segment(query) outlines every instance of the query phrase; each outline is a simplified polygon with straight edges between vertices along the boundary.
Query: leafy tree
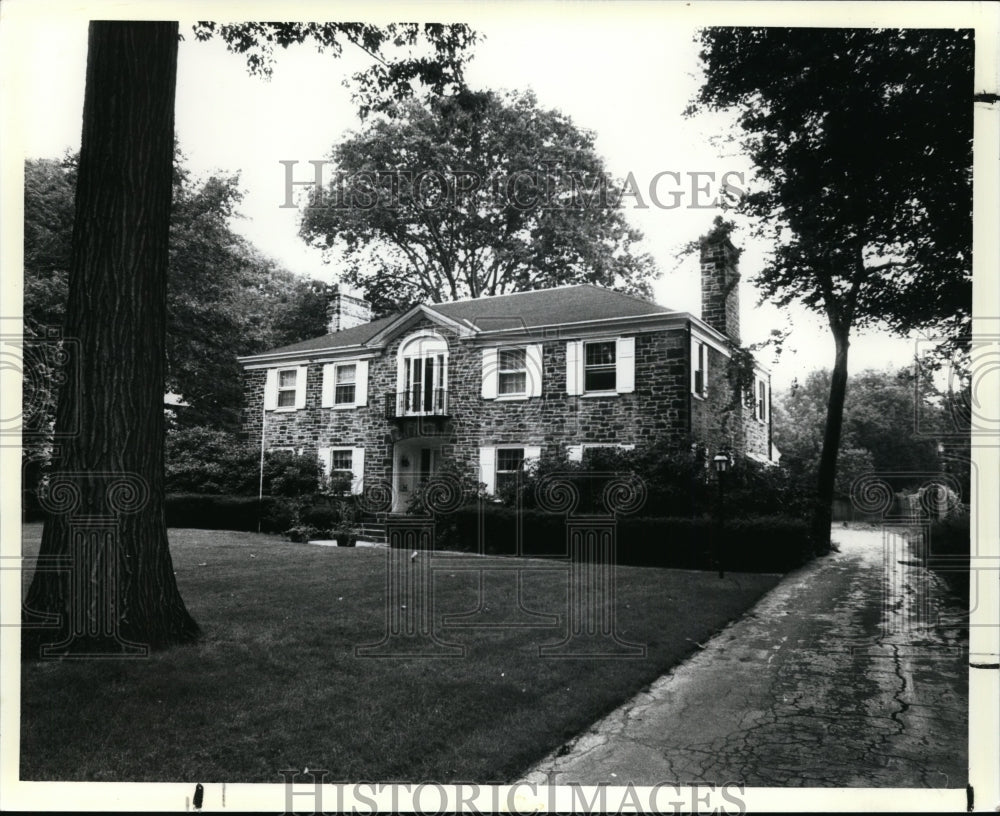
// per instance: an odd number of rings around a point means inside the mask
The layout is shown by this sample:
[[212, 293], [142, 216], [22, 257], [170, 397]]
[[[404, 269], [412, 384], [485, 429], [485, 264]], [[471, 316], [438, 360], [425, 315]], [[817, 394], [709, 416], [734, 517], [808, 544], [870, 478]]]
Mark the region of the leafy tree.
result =
[[[927, 432], [945, 428], [942, 401], [928, 380], [916, 381], [910, 369], [890, 370], [868, 369], [850, 377], [845, 405], [835, 488], [838, 495], [847, 496], [855, 479], [866, 472], [929, 474], [939, 472], [941, 467], [937, 438]], [[823, 443], [827, 396], [830, 388], [831, 371], [820, 370], [809, 373], [801, 383], [796, 382], [790, 390], [775, 398], [773, 423], [775, 443], [781, 453], [781, 463], [801, 481], [814, 481]], [[919, 484], [923, 477], [893, 479], [894, 486], [902, 487]], [[916, 420], [921, 418], [919, 434]]]
[[[180, 424], [234, 429], [238, 422], [241, 394], [241, 371], [235, 355], [253, 353], [323, 334], [326, 326], [326, 285], [297, 277], [258, 252], [248, 241], [231, 228], [242, 195], [237, 176], [212, 176], [205, 180], [194, 180], [185, 166], [181, 152], [175, 149], [168, 265], [166, 390], [182, 397], [185, 408], [174, 410]], [[77, 156], [68, 156], [63, 161], [31, 160], [25, 165], [25, 306], [26, 334], [43, 335], [46, 327], [61, 327], [65, 318]], [[54, 412], [54, 397], [34, 392], [35, 407]]]
[[701, 32], [705, 80], [691, 109], [738, 108], [744, 147], [756, 165], [759, 187], [742, 199], [741, 208], [776, 245], [772, 258], [754, 282], [778, 306], [797, 301], [827, 316], [836, 347], [817, 482], [817, 504], [811, 529], [821, 552], [829, 548], [830, 519], [847, 381], [847, 362], [851, 330], [877, 324], [898, 332], [929, 326], [945, 332], [962, 331], [969, 324], [971, 308], [971, 167], [973, 82], [973, 40], [971, 31], [917, 30], [715, 28]]
[[[53, 627], [24, 626], [24, 656], [38, 656], [40, 645], [55, 644], [56, 651], [118, 651], [123, 639], [143, 646], [160, 647], [193, 639], [199, 630], [180, 597], [173, 572], [164, 518], [164, 393], [175, 90], [179, 28], [176, 22], [95, 21], [91, 23], [65, 327], [67, 334], [79, 341], [80, 361], [59, 393], [55, 431], [71, 433], [60, 455], [67, 481], [44, 528], [39, 557], [42, 566], [53, 559], [68, 561], [78, 581], [65, 573], [36, 568], [26, 599], [25, 624], [36, 623], [38, 614], [58, 621]], [[233, 50], [250, 54], [250, 66], [266, 64], [266, 53], [272, 41], [284, 45], [310, 38], [336, 50], [342, 40], [357, 42], [379, 58], [394, 45], [429, 41], [440, 59], [417, 58], [376, 66], [371, 95], [407, 94], [412, 79], [428, 79], [435, 89], [459, 79], [464, 49], [472, 37], [466, 26], [401, 26], [382, 28], [352, 24], [262, 24], [223, 27], [220, 33]], [[117, 515], [113, 534], [92, 534], [81, 548], [69, 511], [82, 516]], [[212, 36], [215, 27], [205, 23], [198, 36]], [[81, 598], [75, 588], [83, 585], [93, 597]], [[103, 576], [90, 583], [83, 576]]]
[[618, 205], [623, 186], [610, 178], [595, 148], [593, 134], [578, 128], [561, 112], [540, 108], [532, 92], [501, 94], [489, 91], [400, 103], [334, 148], [331, 158], [335, 167], [328, 190], [314, 190], [299, 233], [314, 245], [344, 253], [343, 281], [364, 291], [378, 313], [392, 312], [424, 300], [435, 302], [586, 282], [647, 296], [655, 270], [650, 256], [635, 251], [642, 234], [628, 225]]

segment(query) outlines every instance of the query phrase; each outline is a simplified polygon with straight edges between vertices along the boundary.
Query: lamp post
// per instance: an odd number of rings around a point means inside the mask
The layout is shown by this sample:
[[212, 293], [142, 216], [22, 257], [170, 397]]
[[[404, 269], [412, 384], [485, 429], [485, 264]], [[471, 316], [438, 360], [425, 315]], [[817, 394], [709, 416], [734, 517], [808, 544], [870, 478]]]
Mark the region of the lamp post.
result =
[[718, 496], [716, 544], [716, 553], [718, 569], [720, 579], [724, 578], [723, 552], [724, 548], [724, 526], [723, 522], [724, 506], [725, 475], [732, 463], [729, 452], [721, 452], [713, 458], [713, 465], [717, 474]]

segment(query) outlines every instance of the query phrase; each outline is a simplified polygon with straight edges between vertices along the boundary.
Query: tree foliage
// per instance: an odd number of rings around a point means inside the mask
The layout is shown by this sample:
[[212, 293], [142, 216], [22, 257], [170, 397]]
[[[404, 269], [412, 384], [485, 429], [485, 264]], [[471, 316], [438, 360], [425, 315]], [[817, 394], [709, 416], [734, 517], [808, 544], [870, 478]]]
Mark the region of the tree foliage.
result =
[[196, 38], [203, 41], [219, 36], [231, 52], [245, 55], [250, 73], [266, 77], [273, 72], [273, 49], [311, 41], [320, 51], [339, 58], [345, 44], [354, 45], [374, 59], [368, 68], [353, 75], [354, 96], [363, 118], [374, 112], [390, 110], [394, 103], [413, 95], [417, 85], [436, 97], [452, 93], [463, 86], [463, 70], [471, 49], [478, 39], [478, 34], [465, 24], [413, 23], [397, 23], [380, 26], [364, 23], [268, 22], [247, 22], [232, 24], [200, 22], [193, 28]]
[[[191, 176], [179, 151], [175, 151], [167, 289], [167, 390], [179, 396], [186, 407], [176, 410], [177, 421], [188, 424], [235, 428], [241, 399], [241, 371], [235, 355], [249, 354], [323, 334], [326, 328], [326, 285], [298, 277], [263, 255], [232, 228], [242, 196], [238, 175], [214, 175], [202, 180]], [[25, 167], [25, 227], [24, 308], [26, 333], [44, 336], [46, 328], [63, 326], [65, 315], [77, 156], [68, 156], [62, 160], [29, 160]]]
[[424, 300], [435, 302], [586, 282], [647, 296], [655, 270], [650, 256], [637, 250], [642, 234], [628, 225], [620, 208], [621, 186], [610, 177], [594, 146], [594, 135], [575, 126], [569, 117], [557, 111], [540, 108], [532, 92], [499, 94], [491, 91], [400, 103], [334, 148], [331, 157], [334, 170], [328, 190], [314, 191], [299, 230], [304, 239], [326, 250], [343, 250], [343, 281], [365, 291], [379, 313], [388, 313]]
[[973, 37], [971, 31], [915, 30], [715, 28], [701, 33], [705, 79], [690, 110], [737, 108], [743, 147], [756, 165], [758, 186], [741, 200], [741, 210], [753, 218], [759, 233], [775, 241], [774, 253], [754, 282], [778, 306], [797, 301], [827, 317], [836, 346], [820, 462], [813, 535], [821, 551], [829, 546], [830, 511], [842, 425], [851, 329], [877, 324], [900, 333], [924, 326], [952, 334], [968, 329], [971, 311]]
[[[850, 378], [845, 406], [836, 487], [839, 495], [849, 495], [852, 482], [865, 472], [928, 474], [938, 472], [941, 467], [936, 431], [945, 432], [947, 428], [944, 403], [928, 379], [917, 379], [910, 368], [895, 370], [867, 369]], [[812, 372], [774, 400], [774, 441], [781, 454], [781, 463], [801, 480], [814, 481], [822, 446], [831, 373], [825, 369]], [[923, 482], [926, 478], [915, 474], [910, 480], [914, 485]]]

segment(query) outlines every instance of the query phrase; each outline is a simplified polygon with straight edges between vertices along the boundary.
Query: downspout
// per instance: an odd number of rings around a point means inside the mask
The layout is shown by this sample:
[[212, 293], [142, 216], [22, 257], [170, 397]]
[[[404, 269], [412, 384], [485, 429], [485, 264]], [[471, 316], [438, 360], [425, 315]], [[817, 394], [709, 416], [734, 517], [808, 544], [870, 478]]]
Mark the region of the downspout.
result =
[[265, 403], [262, 407], [262, 417], [261, 440], [260, 454], [259, 477], [258, 514], [258, 533], [262, 532], [261, 531], [262, 499], [263, 493], [264, 467], [265, 451], [266, 410]]
[[768, 450], [767, 454], [768, 460], [773, 462], [772, 456], [773, 446], [773, 398], [770, 374], [768, 374], [767, 389], [768, 387], [768, 438], [767, 440]]
[[685, 356], [687, 361], [686, 372], [685, 390], [687, 394], [688, 408], [687, 420], [688, 440], [687, 446], [689, 451], [694, 443], [693, 434], [693, 397], [692, 393], [693, 363], [691, 352], [693, 343], [693, 339], [692, 324], [690, 318], [687, 321], [687, 337], [688, 341], [686, 345]]

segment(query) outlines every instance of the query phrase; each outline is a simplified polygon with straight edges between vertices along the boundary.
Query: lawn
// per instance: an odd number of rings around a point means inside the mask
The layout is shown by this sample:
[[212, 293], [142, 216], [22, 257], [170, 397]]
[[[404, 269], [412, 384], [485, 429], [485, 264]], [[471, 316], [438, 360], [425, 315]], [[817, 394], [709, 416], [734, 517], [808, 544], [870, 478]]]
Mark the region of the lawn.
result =
[[[618, 567], [616, 613], [622, 638], [648, 647], [640, 659], [540, 658], [538, 645], [560, 641], [566, 630], [567, 581], [565, 571], [534, 571], [539, 561], [525, 561], [523, 599], [532, 611], [560, 614], [562, 626], [539, 628], [440, 629], [444, 639], [467, 646], [464, 659], [356, 657], [355, 645], [378, 642], [385, 632], [386, 550], [342, 549], [290, 543], [276, 536], [176, 528], [169, 533], [177, 580], [191, 613], [204, 629], [201, 641], [134, 661], [29, 662], [22, 667], [21, 778], [27, 780], [279, 782], [281, 769], [328, 769], [331, 780], [507, 782], [671, 668], [776, 583], [776, 574], [732, 574], [632, 567]], [[454, 569], [434, 570], [435, 617], [476, 609], [480, 573], [462, 566], [511, 565], [512, 560], [461, 556]], [[492, 593], [489, 614], [501, 620], [515, 608], [512, 593]], [[29, 568], [38, 546], [41, 525], [25, 525], [24, 548]], [[512, 573], [482, 573], [488, 588]]]

